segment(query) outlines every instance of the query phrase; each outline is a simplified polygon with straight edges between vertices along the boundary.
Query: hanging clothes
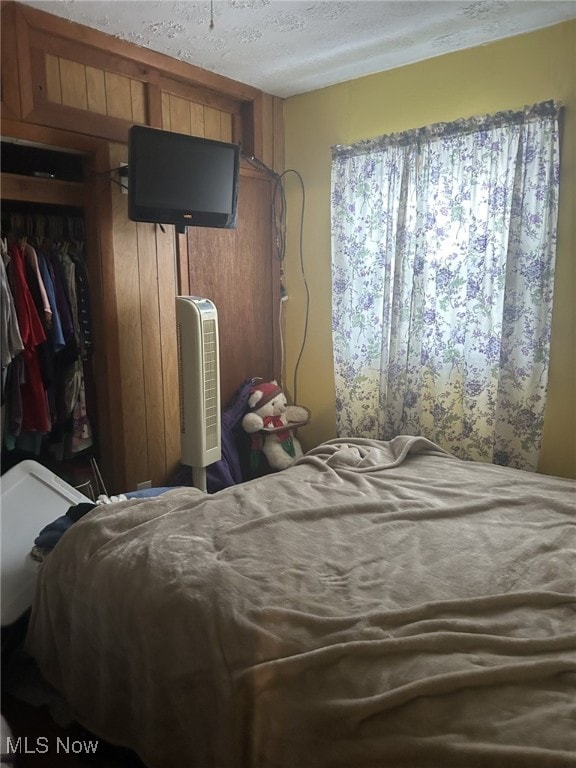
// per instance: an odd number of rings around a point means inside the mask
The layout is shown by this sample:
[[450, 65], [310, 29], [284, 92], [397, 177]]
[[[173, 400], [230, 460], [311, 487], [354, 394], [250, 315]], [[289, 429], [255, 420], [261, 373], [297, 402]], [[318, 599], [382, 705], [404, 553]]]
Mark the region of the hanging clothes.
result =
[[45, 253], [38, 248], [37, 255], [40, 271], [46, 290], [50, 307], [52, 312], [52, 320], [50, 337], [49, 338], [53, 352], [57, 352], [65, 347], [65, 342], [60, 315], [57, 304], [55, 282], [52, 270]]
[[26, 240], [22, 245], [29, 285], [36, 285], [38, 294], [37, 309], [40, 304], [43, 315], [40, 315], [45, 329], [51, 327], [52, 321], [52, 309], [50, 305], [45, 285], [40, 271], [37, 254], [34, 248]]
[[[93, 346], [93, 333], [90, 309], [89, 279], [82, 251], [84, 230], [82, 217], [60, 216], [16, 210], [10, 212], [10, 241], [5, 250], [5, 280], [0, 286], [9, 300], [3, 303], [2, 352], [2, 397], [6, 404], [6, 428], [2, 443], [9, 449], [16, 447], [37, 453], [45, 447], [54, 458], [66, 459], [93, 446], [93, 434], [89, 416], [84, 375], [84, 364], [89, 361]], [[11, 328], [20, 335], [20, 347], [16, 336], [8, 335]], [[11, 326], [6, 311], [13, 310]]]
[[9, 285], [5, 264], [9, 260], [7, 243], [3, 238], [0, 244], [1, 255], [0, 262], [0, 310], [1, 314], [0, 331], [1, 396], [0, 435], [3, 443], [4, 435], [5, 411], [5, 392], [8, 376], [9, 367], [12, 362], [24, 349], [17, 318], [16, 309]]
[[93, 342], [93, 336], [88, 278], [85, 262], [81, 255], [82, 247], [81, 243], [74, 242], [68, 250], [68, 256], [75, 266], [74, 275], [76, 284], [77, 314], [79, 329], [79, 333], [80, 353], [83, 360], [87, 360], [90, 354]]
[[12, 434], [18, 435], [22, 431], [50, 432], [51, 424], [45, 388], [40, 365], [38, 346], [46, 341], [46, 336], [33, 299], [26, 277], [26, 271], [23, 251], [16, 239], [8, 242], [8, 254], [10, 259], [7, 270], [9, 282], [11, 288], [24, 349], [18, 359], [22, 358], [18, 379], [20, 386], [22, 409], [21, 423], [11, 425]]
[[48, 266], [51, 272], [54, 284], [57, 310], [60, 318], [64, 340], [66, 345], [74, 336], [74, 325], [72, 317], [72, 311], [66, 285], [66, 276], [61, 262], [58, 257], [56, 246], [50, 245], [49, 241], [44, 241], [41, 247], [41, 251], [45, 254]]
[[[90, 425], [86, 410], [86, 400], [84, 372], [82, 361], [88, 359], [88, 343], [91, 347], [91, 324], [86, 316], [89, 306], [87, 302], [87, 278], [84, 265], [79, 256], [78, 252], [81, 248], [78, 243], [71, 244], [67, 242], [66, 247], [61, 248], [59, 255], [67, 281], [67, 287], [70, 300], [74, 330], [74, 336], [78, 350], [78, 355], [70, 372], [70, 376], [67, 383], [66, 402], [73, 416], [71, 451], [76, 452], [82, 450], [91, 444], [92, 436]], [[88, 340], [84, 332], [86, 326], [89, 330], [90, 335]]]
[[9, 286], [5, 264], [8, 259], [8, 248], [7, 244], [3, 239], [2, 250], [2, 257], [0, 260], [0, 306], [2, 323], [0, 328], [1, 334], [1, 365], [3, 373], [11, 362], [24, 348], [19, 328], [17, 315], [12, 293]]

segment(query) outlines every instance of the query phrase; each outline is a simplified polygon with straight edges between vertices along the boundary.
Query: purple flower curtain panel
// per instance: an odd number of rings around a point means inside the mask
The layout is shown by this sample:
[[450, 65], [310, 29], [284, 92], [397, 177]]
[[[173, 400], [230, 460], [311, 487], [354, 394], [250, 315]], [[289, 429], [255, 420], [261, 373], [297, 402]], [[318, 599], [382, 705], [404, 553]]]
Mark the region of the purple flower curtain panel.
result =
[[530, 470], [537, 468], [546, 398], [554, 277], [559, 180], [559, 105], [547, 102], [522, 110], [440, 124], [333, 149], [331, 194], [333, 330], [338, 435], [390, 439], [399, 434], [423, 435], [463, 459], [485, 461]]

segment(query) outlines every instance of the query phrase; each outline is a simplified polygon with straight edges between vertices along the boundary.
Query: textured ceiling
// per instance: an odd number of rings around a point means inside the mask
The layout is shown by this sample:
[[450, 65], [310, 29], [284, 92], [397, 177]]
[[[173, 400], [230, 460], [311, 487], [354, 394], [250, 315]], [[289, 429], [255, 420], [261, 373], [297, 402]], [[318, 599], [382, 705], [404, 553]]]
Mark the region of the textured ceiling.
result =
[[255, 87], [276, 96], [287, 97], [351, 79], [548, 26], [576, 16], [576, 0], [508, 0], [390, 1], [282, 0], [125, 0], [25, 0], [27, 4]]

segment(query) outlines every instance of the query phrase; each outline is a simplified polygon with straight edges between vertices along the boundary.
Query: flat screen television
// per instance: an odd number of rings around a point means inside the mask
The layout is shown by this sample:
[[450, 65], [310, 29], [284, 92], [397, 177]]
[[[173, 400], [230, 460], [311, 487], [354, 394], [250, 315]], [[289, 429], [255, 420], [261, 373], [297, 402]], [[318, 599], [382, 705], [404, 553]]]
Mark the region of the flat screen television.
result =
[[236, 227], [240, 154], [240, 147], [235, 144], [172, 132], [140, 125], [132, 125], [129, 132], [128, 159], [128, 216], [135, 221], [175, 225], [181, 233], [189, 226], [232, 229]]

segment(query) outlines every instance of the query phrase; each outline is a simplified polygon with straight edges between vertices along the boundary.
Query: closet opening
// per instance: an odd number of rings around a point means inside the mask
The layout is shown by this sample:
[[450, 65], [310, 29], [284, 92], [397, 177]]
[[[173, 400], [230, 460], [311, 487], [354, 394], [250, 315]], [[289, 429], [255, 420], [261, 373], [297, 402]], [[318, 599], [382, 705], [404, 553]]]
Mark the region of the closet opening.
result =
[[72, 153], [62, 150], [48, 148], [3, 138], [1, 142], [2, 173], [14, 174], [39, 178], [48, 178], [81, 183], [84, 179], [84, 158], [82, 154]]
[[[83, 208], [55, 203], [1, 199], [2, 299], [10, 313], [2, 338], [2, 472], [25, 459], [34, 459], [94, 499], [102, 492], [95, 469], [99, 457], [97, 433], [98, 418], [92, 354], [94, 340], [90, 280], [86, 264], [86, 234]], [[42, 166], [35, 160], [29, 168], [57, 168], [53, 164]], [[22, 166], [16, 166], [18, 175], [29, 175]], [[3, 157], [3, 174], [7, 172]]]

